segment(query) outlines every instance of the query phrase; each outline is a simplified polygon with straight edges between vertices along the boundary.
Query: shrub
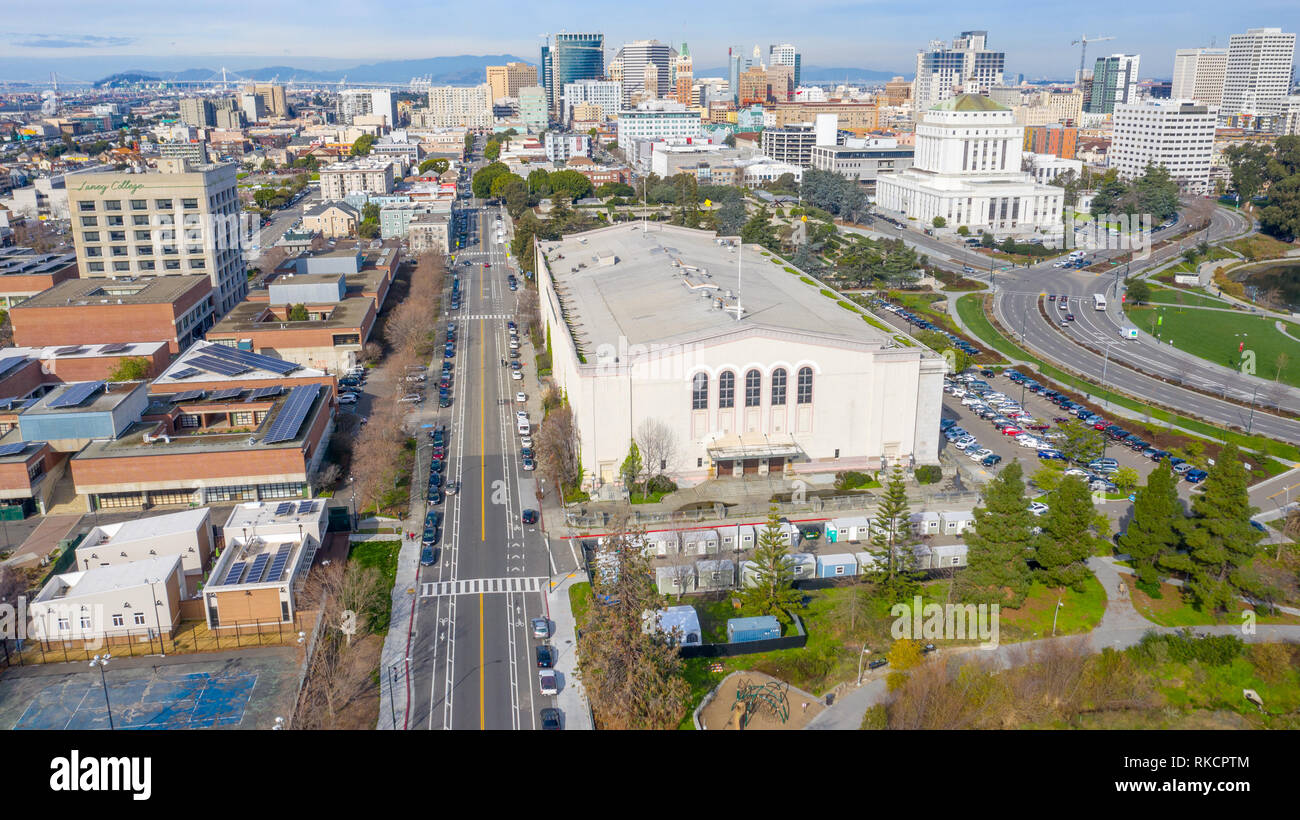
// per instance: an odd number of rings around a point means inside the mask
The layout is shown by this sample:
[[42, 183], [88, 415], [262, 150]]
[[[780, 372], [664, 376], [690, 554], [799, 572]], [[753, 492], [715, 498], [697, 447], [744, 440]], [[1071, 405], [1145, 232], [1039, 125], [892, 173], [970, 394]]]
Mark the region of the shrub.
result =
[[850, 490], [858, 488], [873, 482], [874, 480], [869, 474], [858, 471], [844, 471], [836, 473], [834, 484], [834, 488], [839, 491]]
[[923, 485], [936, 483], [942, 479], [942, 469], [937, 465], [923, 465], [915, 468], [914, 475], [918, 483]]

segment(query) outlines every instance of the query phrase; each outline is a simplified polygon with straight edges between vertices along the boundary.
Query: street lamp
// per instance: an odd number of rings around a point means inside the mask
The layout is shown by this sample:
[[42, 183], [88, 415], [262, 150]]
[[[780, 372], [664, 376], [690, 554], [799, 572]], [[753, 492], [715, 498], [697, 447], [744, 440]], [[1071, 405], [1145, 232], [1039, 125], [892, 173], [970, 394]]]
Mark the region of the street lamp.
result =
[[869, 645], [864, 644], [860, 653], [857, 680], [857, 684], [861, 686], [863, 663], [865, 656], [869, 649]]
[[108, 652], [103, 655], [95, 655], [89, 663], [91, 668], [98, 668], [101, 673], [101, 681], [103, 688], [110, 726], [110, 730], [114, 729], [108, 692], [105, 674], [105, 669], [112, 656]]
[[1109, 402], [1108, 397], [1109, 389], [1106, 385], [1106, 377], [1108, 365], [1109, 349], [1116, 343], [1113, 341], [1106, 344], [1103, 368], [1103, 372], [1100, 385], [1106, 392], [1104, 399], [1106, 409], [1109, 409]]
[[159, 640], [160, 656], [165, 657], [165, 650], [161, 633], [160, 616], [158, 608], [162, 603], [157, 599], [155, 591], [155, 584], [160, 582], [160, 578], [149, 578], [145, 580], [150, 586], [155, 612], [156, 630]]
[[1058, 596], [1058, 599], [1054, 613], [1052, 632], [1052, 636], [1054, 637], [1056, 633], [1057, 623], [1057, 616], [1059, 615], [1059, 611], [1064, 605]]

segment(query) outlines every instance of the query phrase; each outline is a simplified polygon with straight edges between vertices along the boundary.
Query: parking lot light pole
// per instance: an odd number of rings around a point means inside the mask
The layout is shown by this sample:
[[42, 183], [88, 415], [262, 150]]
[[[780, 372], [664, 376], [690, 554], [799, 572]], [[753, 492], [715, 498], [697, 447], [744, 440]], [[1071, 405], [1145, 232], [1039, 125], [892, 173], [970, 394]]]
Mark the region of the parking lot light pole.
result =
[[864, 644], [860, 653], [857, 680], [857, 684], [861, 685], [863, 671], [863, 662], [866, 654], [870, 647], [864, 643]]
[[1052, 632], [1052, 636], [1055, 638], [1057, 626], [1057, 616], [1059, 615], [1059, 611], [1064, 605], [1059, 596], [1054, 612]]
[[111, 731], [115, 728], [113, 722], [107, 686], [106, 682], [105, 669], [108, 663], [112, 658], [111, 654], [107, 653], [103, 655], [95, 655], [89, 664], [92, 668], [98, 668], [101, 673], [101, 682], [103, 687], [110, 728]]

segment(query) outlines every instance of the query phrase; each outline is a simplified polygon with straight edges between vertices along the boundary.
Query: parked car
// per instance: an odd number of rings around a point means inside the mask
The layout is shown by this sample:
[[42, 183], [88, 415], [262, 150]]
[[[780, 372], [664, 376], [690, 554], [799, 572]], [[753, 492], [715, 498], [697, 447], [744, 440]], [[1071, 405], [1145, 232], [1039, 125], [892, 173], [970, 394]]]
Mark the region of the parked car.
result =
[[521, 518], [523, 524], [527, 525], [536, 523], [538, 519], [538, 514], [536, 510], [532, 509], [526, 509], [522, 511]]
[[340, 393], [337, 400], [340, 405], [352, 404], [356, 404], [358, 400], [356, 395], [351, 393]]
[[1029, 503], [1029, 510], [1031, 514], [1037, 517], [1043, 515], [1049, 511], [1050, 507], [1046, 504], [1035, 501]]
[[554, 655], [553, 648], [546, 644], [541, 644], [536, 647], [536, 661], [537, 667], [548, 669], [553, 668], [554, 662]]
[[437, 548], [431, 545], [424, 545], [421, 550], [420, 559], [421, 566], [431, 566], [436, 562]]
[[530, 622], [533, 638], [545, 639], [550, 637], [549, 621], [543, 617], [533, 617]]
[[542, 730], [549, 730], [553, 731], [562, 729], [562, 713], [559, 709], [552, 707], [548, 707], [541, 710], [540, 715]]
[[1191, 483], [1199, 483], [1207, 478], [1208, 474], [1205, 470], [1197, 469], [1193, 469], [1183, 473], [1183, 479]]
[[558, 679], [554, 670], [549, 668], [539, 670], [539, 689], [541, 695], [548, 696], [553, 696], [558, 694]]

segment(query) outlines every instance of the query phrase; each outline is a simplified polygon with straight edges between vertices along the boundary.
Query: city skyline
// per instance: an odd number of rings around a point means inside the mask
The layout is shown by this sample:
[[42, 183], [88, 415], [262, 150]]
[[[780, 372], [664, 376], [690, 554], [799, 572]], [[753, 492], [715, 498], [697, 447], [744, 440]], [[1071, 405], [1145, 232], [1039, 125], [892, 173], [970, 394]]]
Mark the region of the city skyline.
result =
[[[1142, 54], [1144, 77], [1171, 78], [1175, 49], [1226, 44], [1230, 35], [1257, 26], [1280, 26], [1285, 32], [1300, 29], [1300, 9], [1279, 0], [1256, 0], [1229, 22], [1209, 0], [1192, 0], [1175, 13], [1136, 7], [1103, 23], [1073, 19], [1064, 3], [1050, 3], [1039, 11], [1061, 11], [1027, 17], [1005, 2], [975, 13], [946, 0], [920, 7], [899, 8], [877, 3], [845, 3], [815, 0], [802, 6], [798, 15], [783, 15], [772, 4], [727, 2], [707, 6], [670, 2], [648, 9], [632, 7], [602, 16], [602, 7], [567, 4], [562, 13], [547, 5], [519, 6], [495, 2], [438, 9], [439, 26], [390, 25], [417, 17], [428, 8], [409, 0], [378, 0], [363, 7], [339, 0], [323, 0], [313, 5], [314, 18], [305, 21], [298, 6], [237, 1], [218, 8], [185, 7], [148, 0], [114, 11], [111, 19], [97, 20], [104, 6], [84, 0], [64, 0], [61, 21], [88, 21], [48, 27], [48, 10], [21, 6], [6, 11], [11, 30], [0, 36], [9, 54], [0, 59], [0, 79], [10, 79], [20, 63], [30, 71], [115, 64], [117, 71], [134, 69], [173, 70], [213, 67], [216, 59], [234, 70], [286, 64], [305, 69], [330, 69], [371, 62], [448, 56], [513, 54], [536, 64], [544, 33], [598, 31], [604, 34], [607, 59], [623, 42], [653, 38], [677, 46], [689, 41], [697, 69], [725, 67], [727, 48], [790, 42], [802, 50], [804, 66], [858, 68], [912, 75], [916, 52], [933, 40], [949, 41], [963, 30], [987, 30], [990, 48], [1007, 53], [1007, 77], [1070, 79], [1077, 66], [1078, 46], [1069, 45], [1082, 34], [1116, 38], [1090, 47], [1090, 57], [1118, 52]], [[869, 40], [844, 35], [857, 26], [872, 32]]]

